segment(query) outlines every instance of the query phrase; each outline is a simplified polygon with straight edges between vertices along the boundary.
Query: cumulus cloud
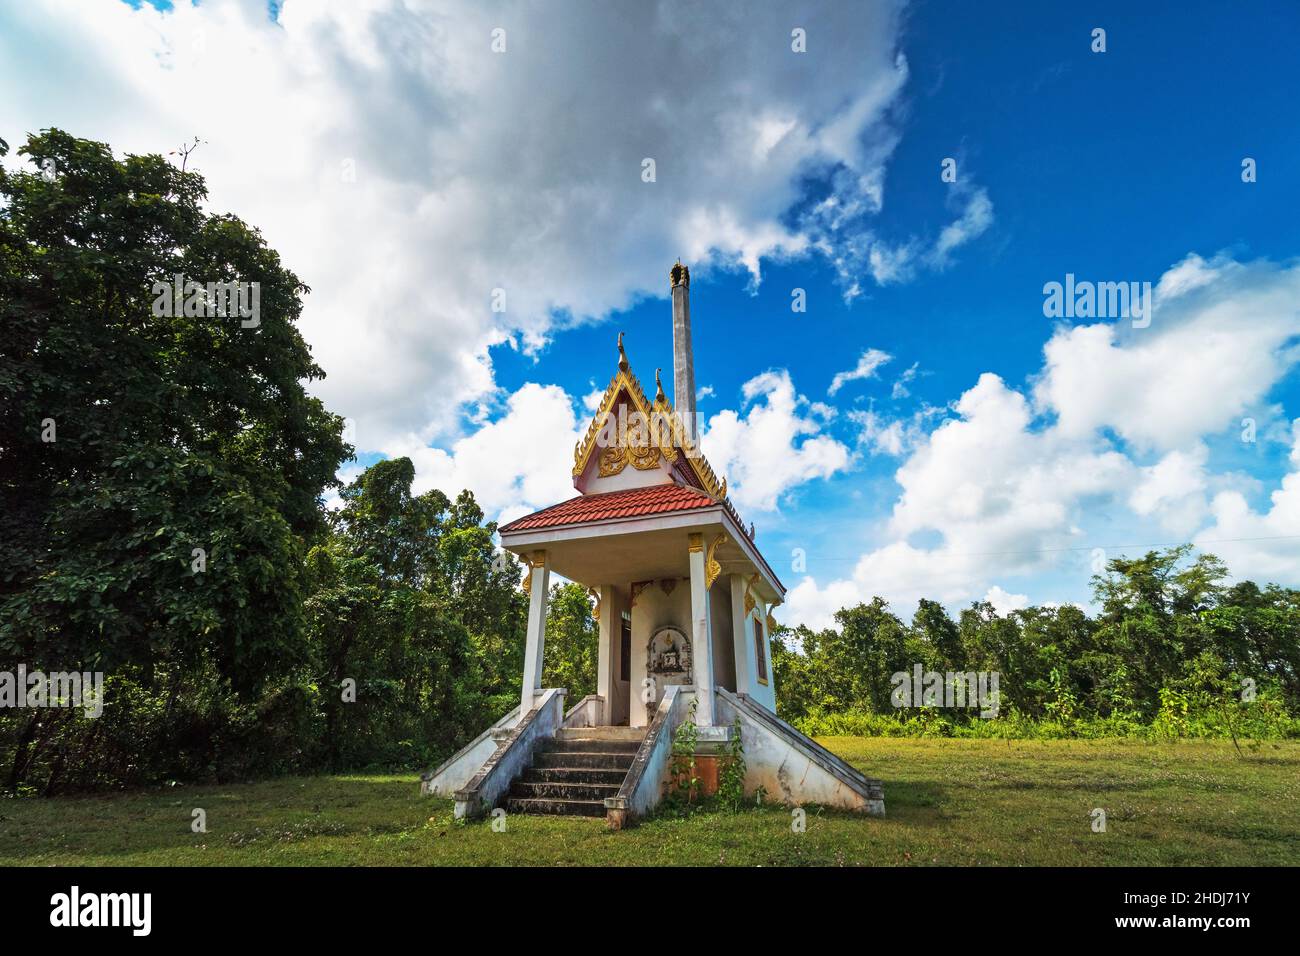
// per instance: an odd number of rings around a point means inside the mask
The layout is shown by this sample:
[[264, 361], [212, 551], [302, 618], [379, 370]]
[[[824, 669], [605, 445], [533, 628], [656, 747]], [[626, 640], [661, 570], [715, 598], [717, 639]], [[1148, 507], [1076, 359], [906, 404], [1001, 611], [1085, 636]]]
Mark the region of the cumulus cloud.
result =
[[486, 515], [503, 522], [576, 495], [571, 478], [572, 450], [587, 422], [578, 420], [570, 397], [559, 386], [528, 383], [509, 396], [504, 414], [451, 445], [449, 450], [427, 447], [414, 435], [390, 446], [389, 454], [409, 456], [417, 467], [416, 493], [436, 487], [452, 497], [462, 489], [471, 489]]
[[983, 599], [987, 603], [993, 606], [996, 613], [1001, 616], [1005, 616], [1013, 611], [1026, 608], [1030, 602], [1027, 594], [1013, 594], [996, 585], [988, 590]]
[[1193, 256], [1176, 265], [1160, 279], [1151, 326], [1143, 329], [1103, 323], [1058, 329], [1045, 348], [1045, 367], [1033, 395], [1042, 411], [1055, 415], [1060, 432], [1084, 437], [1106, 427], [1141, 449], [1185, 449], [1206, 434], [1216, 434], [1236, 425], [1244, 414], [1259, 405], [1287, 368], [1297, 361], [1296, 335], [1300, 334], [1300, 267], [1280, 268], [1267, 262], [1246, 264], [1218, 258], [1212, 264]]
[[[761, 261], [817, 253], [837, 257], [848, 235], [815, 219], [788, 225], [807, 176], [823, 177], [844, 214], [859, 217], [880, 206], [885, 164], [898, 138], [889, 115], [908, 75], [897, 49], [901, 0], [860, 8], [825, 2], [800, 9], [815, 58], [789, 52], [791, 16], [780, 4], [492, 4], [460, 0], [363, 0], [334, 4], [284, 0], [273, 22], [264, 0], [179, 0], [167, 12], [122, 3], [45, 0], [0, 11], [0, 83], [6, 91], [5, 139], [16, 145], [24, 131], [55, 125], [132, 152], [165, 152], [198, 133], [205, 141], [191, 162], [208, 178], [212, 206], [254, 222], [312, 290], [302, 328], [328, 378], [315, 386], [330, 408], [355, 421], [362, 451], [453, 441], [463, 431], [465, 403], [499, 405], [489, 349], [506, 342], [536, 352], [557, 322], [590, 321], [664, 290], [664, 269], [678, 254], [696, 269], [741, 268], [758, 280]], [[645, 159], [655, 162], [655, 182], [642, 181]], [[496, 28], [506, 49], [492, 51]]]
[[829, 476], [848, 467], [850, 457], [848, 447], [823, 432], [823, 419], [812, 413], [811, 402], [796, 392], [789, 373], [784, 369], [765, 372], [747, 381], [742, 388], [743, 411], [725, 410], [710, 418], [700, 442], [713, 468], [727, 477], [731, 496], [742, 510], [774, 511], [785, 492], [802, 483]]
[[1028, 395], [987, 372], [951, 407], [954, 414], [929, 431], [867, 411], [848, 414], [862, 428], [858, 441], [873, 451], [907, 455], [894, 476], [901, 490], [882, 532], [884, 543], [861, 556], [848, 577], [821, 583], [807, 576], [791, 592], [789, 620], [799, 612], [825, 623], [835, 608], [882, 595], [905, 614], [919, 597], [933, 597], [952, 606], [983, 595], [1016, 600], [998, 581], [1053, 570], [1066, 550], [1085, 545], [1099, 515], [1118, 508], [1125, 524], [1188, 539], [1224, 558], [1236, 576], [1300, 584], [1300, 422], [1292, 426], [1291, 468], [1262, 511], [1253, 510], [1241, 487], [1251, 480], [1211, 470], [1210, 439], [1234, 440], [1243, 413], [1277, 414], [1267, 395], [1300, 360], [1297, 302], [1300, 297], [1300, 266], [1189, 256], [1160, 278], [1153, 321], [1147, 330], [1102, 323], [1056, 330], [1044, 348], [1044, 364]]
[[[576, 495], [571, 478], [572, 450], [584, 433], [601, 393], [591, 392], [576, 400], [558, 386], [528, 383], [507, 397], [495, 418], [443, 449], [425, 445], [415, 433], [388, 443], [383, 451], [391, 457], [408, 456], [416, 466], [415, 492], [437, 488], [453, 496], [462, 489], [471, 489], [486, 515], [502, 523]], [[788, 372], [781, 370], [758, 375], [742, 386], [743, 410], [725, 410], [711, 419], [701, 441], [710, 463], [728, 478], [730, 496], [742, 508], [771, 512], [783, 496], [803, 483], [828, 476], [848, 467], [848, 448], [824, 434], [825, 419], [817, 413], [817, 405], [796, 393]], [[353, 467], [343, 476], [351, 480], [361, 469]]]
[[1259, 512], [1253, 511], [1245, 497], [1238, 491], [1224, 491], [1216, 495], [1212, 503], [1213, 522], [1195, 540], [1196, 546], [1221, 556], [1236, 578], [1250, 578], [1260, 582], [1275, 581], [1295, 585], [1300, 577], [1300, 418], [1292, 422], [1293, 445], [1289, 456], [1290, 470], [1270, 497], [1269, 507]]
[[1206, 493], [1207, 489], [1206, 463], [1208, 458], [1208, 447], [1199, 442], [1189, 451], [1171, 451], [1154, 464], [1139, 469], [1138, 481], [1129, 498], [1129, 505], [1136, 514], [1143, 516], [1157, 515], [1164, 527], [1177, 534], [1190, 534], [1198, 528], [1207, 511]]

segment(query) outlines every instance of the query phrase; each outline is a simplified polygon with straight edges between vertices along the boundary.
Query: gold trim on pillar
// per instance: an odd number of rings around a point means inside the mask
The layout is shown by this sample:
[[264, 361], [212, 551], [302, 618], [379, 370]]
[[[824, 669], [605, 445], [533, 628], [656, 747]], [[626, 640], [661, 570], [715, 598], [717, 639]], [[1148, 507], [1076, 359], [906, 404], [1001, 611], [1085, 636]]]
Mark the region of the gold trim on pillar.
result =
[[727, 540], [727, 535], [719, 534], [714, 539], [709, 546], [706, 558], [705, 578], [706, 590], [712, 587], [722, 570], [720, 564], [715, 558], [715, 554], [718, 547]]
[[596, 624], [600, 625], [601, 601], [600, 589], [596, 588], [588, 588], [587, 590], [589, 595], [594, 598], [595, 603], [592, 612], [592, 617]]
[[766, 616], [766, 620], [769, 636], [778, 626], [771, 612], [783, 602], [779, 600], [774, 600], [768, 607]]
[[704, 550], [702, 533], [691, 533], [688, 538], [688, 551], [691, 553], [697, 553]]
[[525, 562], [525, 573], [522, 586], [525, 593], [531, 595], [531, 590], [532, 570], [545, 567], [546, 559], [546, 550], [539, 550], [531, 553], [527, 558]]
[[744, 600], [745, 614], [748, 615], [753, 611], [756, 605], [756, 599], [753, 593], [753, 589], [758, 582], [760, 575], [756, 571], [749, 579], [745, 589]]

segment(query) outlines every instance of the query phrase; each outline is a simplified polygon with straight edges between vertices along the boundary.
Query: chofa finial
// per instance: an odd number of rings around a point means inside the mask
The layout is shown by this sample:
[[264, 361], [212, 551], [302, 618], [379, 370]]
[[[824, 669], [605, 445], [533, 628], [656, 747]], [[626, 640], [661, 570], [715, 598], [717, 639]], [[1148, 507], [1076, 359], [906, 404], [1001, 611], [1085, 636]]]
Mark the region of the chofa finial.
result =
[[667, 402], [660, 376], [661, 369], [657, 368], [655, 374], [655, 380], [657, 389], [656, 400], [657, 403], [663, 403]]
[[619, 370], [626, 372], [629, 370], [629, 363], [624, 348], [623, 342], [624, 332], [618, 333]]
[[675, 288], [680, 285], [689, 286], [690, 282], [689, 269], [678, 259], [676, 263], [670, 271], [670, 276], [671, 288]]

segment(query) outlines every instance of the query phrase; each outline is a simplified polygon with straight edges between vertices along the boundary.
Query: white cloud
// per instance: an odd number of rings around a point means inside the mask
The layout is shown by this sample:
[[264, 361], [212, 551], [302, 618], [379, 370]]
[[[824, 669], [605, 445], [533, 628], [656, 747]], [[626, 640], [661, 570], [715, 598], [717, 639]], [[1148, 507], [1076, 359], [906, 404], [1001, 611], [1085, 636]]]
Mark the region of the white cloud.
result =
[[828, 395], [834, 396], [843, 385], [849, 382], [874, 377], [878, 369], [892, 359], [891, 355], [879, 349], [870, 348], [863, 351], [853, 369], [841, 372], [835, 374], [828, 389]]
[[908, 416], [897, 418], [889, 418], [870, 408], [863, 410], [854, 409], [846, 413], [847, 418], [859, 426], [858, 443], [872, 454], [881, 454], [898, 457], [913, 450], [928, 438], [927, 426], [930, 421], [946, 412], [945, 408], [927, 405], [923, 405]]
[[[1030, 398], [988, 372], [953, 405], [954, 415], [926, 433], [917, 420], [889, 420], [871, 410], [848, 413], [861, 428], [859, 443], [875, 452], [908, 455], [894, 476], [901, 489], [878, 547], [862, 555], [849, 576], [821, 584], [809, 576], [796, 587], [798, 609], [825, 623], [836, 608], [883, 595], [902, 614], [923, 596], [955, 606], [984, 594], [1019, 600], [1002, 587], [1006, 578], [1044, 575], [1059, 567], [1067, 550], [1095, 546], [1100, 526], [1125, 528], [1125, 543], [1141, 532], [1191, 540], [1224, 558], [1235, 575], [1296, 585], [1300, 580], [1300, 426], [1293, 426], [1291, 468], [1262, 513], [1252, 510], [1242, 489], [1256, 482], [1238, 473], [1215, 473], [1210, 467], [1210, 438], [1235, 439], [1244, 412], [1271, 424], [1278, 411], [1267, 395], [1300, 360], [1296, 303], [1300, 295], [1300, 266], [1189, 257], [1166, 272], [1150, 329], [1100, 324], [1057, 330], [1044, 349], [1045, 361]], [[798, 621], [794, 598], [786, 619]]]
[[1222, 558], [1236, 579], [1253, 579], [1260, 583], [1274, 581], [1294, 586], [1300, 583], [1300, 418], [1292, 423], [1293, 446], [1289, 458], [1291, 469], [1271, 495], [1269, 507], [1263, 512], [1254, 512], [1244, 496], [1238, 491], [1224, 491], [1216, 495], [1212, 503], [1213, 523], [1195, 538], [1197, 546]]
[[813, 577], [805, 577], [787, 590], [785, 602], [774, 614], [782, 622], [791, 626], [804, 625], [816, 631], [836, 626], [833, 616], [838, 609], [855, 606], [862, 599], [854, 581], [833, 581], [820, 589]]
[[[575, 403], [560, 386], [528, 383], [507, 398], [503, 412], [493, 421], [451, 444], [448, 450], [426, 446], [414, 434], [387, 444], [382, 450], [388, 457], [409, 456], [417, 468], [416, 493], [436, 488], [453, 497], [464, 488], [472, 490], [486, 515], [502, 523], [574, 496], [571, 474], [573, 448], [587, 428], [588, 417], [575, 414]], [[711, 419], [701, 441], [706, 455], [719, 474], [727, 476], [731, 498], [742, 508], [771, 512], [782, 496], [803, 483], [845, 469], [850, 458], [846, 447], [822, 433], [823, 423], [812, 412], [813, 403], [796, 394], [788, 373], [782, 369], [757, 376], [743, 385], [744, 411], [725, 410]], [[590, 413], [599, 392], [584, 395], [582, 403]], [[349, 468], [349, 478], [360, 470]]]
[[1151, 327], [1133, 330], [1127, 323], [1086, 325], [1059, 329], [1046, 346], [1046, 365], [1034, 393], [1039, 408], [1056, 415], [1061, 433], [1082, 437], [1108, 427], [1141, 449], [1167, 450], [1188, 447], [1204, 436], [1235, 427], [1246, 413], [1261, 402], [1297, 356], [1293, 337], [1300, 333], [1300, 265], [1282, 269], [1268, 263], [1243, 264], [1219, 259], [1212, 269], [1197, 257], [1190, 257], [1167, 272], [1158, 283], [1172, 298], [1156, 297]]
[[1136, 514], [1144, 516], [1155, 515], [1168, 530], [1181, 535], [1191, 534], [1199, 526], [1207, 511], [1206, 491], [1207, 487], [1206, 465], [1209, 449], [1199, 441], [1190, 452], [1171, 451], [1153, 465], [1139, 469], [1138, 481], [1129, 498], [1129, 505]]
[[844, 297], [849, 302], [863, 293], [858, 278], [865, 270], [879, 286], [910, 281], [923, 268], [943, 270], [950, 264], [953, 252], [984, 233], [993, 224], [994, 206], [984, 187], [969, 187], [953, 194], [955, 201], [962, 204], [956, 219], [944, 227], [934, 239], [914, 236], [904, 240], [890, 240], [877, 234], [864, 218], [879, 211], [878, 203], [870, 201], [846, 204], [836, 195], [815, 206], [808, 218], [817, 227], [810, 230], [835, 266], [845, 287]]
[[487, 516], [503, 522], [575, 496], [571, 475], [574, 446], [587, 422], [577, 420], [570, 397], [559, 386], [528, 383], [509, 397], [504, 415], [454, 443], [449, 451], [425, 446], [415, 435], [384, 448], [389, 457], [409, 456], [417, 467], [415, 490], [418, 494], [435, 487], [454, 498], [461, 489], [470, 489]]
[[[760, 261], [835, 250], [839, 235], [784, 224], [808, 174], [833, 175], [835, 193], [848, 207], [879, 206], [883, 168], [897, 139], [888, 115], [908, 76], [897, 50], [902, 0], [860, 8], [818, 3], [800, 11], [799, 23], [816, 39], [816, 83], [806, 82], [811, 58], [789, 53], [790, 14], [779, 4], [720, 5], [667, 2], [621, 5], [482, 4], [468, 0], [363, 0], [334, 4], [286, 0], [271, 23], [264, 0], [180, 0], [167, 12], [120, 3], [47, 0], [0, 11], [0, 85], [6, 90], [4, 135], [16, 148], [24, 131], [55, 125], [130, 152], [165, 152], [198, 133], [206, 141], [191, 161], [207, 178], [214, 210], [235, 212], [257, 226], [311, 288], [301, 327], [328, 379], [314, 386], [330, 408], [355, 420], [362, 451], [456, 437], [464, 404], [494, 397], [490, 346], [507, 342], [533, 353], [548, 339], [557, 312], [570, 322], [593, 320], [665, 290], [664, 271], [679, 254], [701, 274], [713, 266], [748, 268], [757, 282]], [[506, 30], [506, 53], [491, 52], [491, 30]], [[657, 182], [642, 182], [642, 160], [657, 163]], [[506, 292], [505, 313], [489, 308], [496, 288]]]
[[1011, 594], [999, 586], [995, 585], [988, 590], [983, 599], [987, 603], [991, 604], [998, 615], [1005, 616], [1013, 611], [1027, 608], [1029, 601], [1028, 594]]
[[842, 443], [822, 433], [822, 424], [815, 415], [801, 413], [811, 405], [804, 396], [797, 395], [787, 370], [764, 372], [743, 384], [742, 392], [746, 409], [743, 414], [727, 409], [710, 418], [700, 444], [716, 472], [727, 477], [730, 495], [740, 508], [764, 511], [775, 510], [781, 497], [793, 487], [813, 479], [827, 477], [847, 467], [850, 453]]
[[951, 253], [956, 249], [984, 233], [993, 222], [993, 205], [984, 188], [977, 188], [967, 193], [965, 207], [958, 218], [942, 230], [929, 255], [930, 263], [937, 268], [944, 268], [949, 264]]
[[898, 400], [910, 396], [910, 390], [907, 386], [915, 379], [918, 373], [919, 362], [914, 362], [912, 366], [905, 370], [893, 384], [891, 395], [893, 399]]

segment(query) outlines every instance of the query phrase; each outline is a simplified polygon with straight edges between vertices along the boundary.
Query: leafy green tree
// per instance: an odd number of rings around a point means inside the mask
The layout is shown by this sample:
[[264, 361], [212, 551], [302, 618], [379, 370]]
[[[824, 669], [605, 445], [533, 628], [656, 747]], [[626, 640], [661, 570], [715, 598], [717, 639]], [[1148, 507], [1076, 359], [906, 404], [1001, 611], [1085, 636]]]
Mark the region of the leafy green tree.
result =
[[[18, 149], [37, 168], [0, 171], [0, 663], [52, 670], [104, 670], [110, 675], [106, 706], [157, 700], [172, 735], [151, 738], [161, 751], [226, 708], [226, 694], [271, 692], [309, 656], [302, 612], [304, 551], [325, 528], [318, 503], [351, 450], [342, 440], [343, 422], [306, 393], [305, 383], [323, 378], [296, 326], [307, 289], [252, 227], [235, 217], [204, 212], [205, 186], [199, 175], [181, 172], [158, 155], [114, 157], [108, 146], [47, 129]], [[8, 784], [15, 789], [40, 763], [49, 790], [67, 767], [83, 768], [121, 744], [110, 778], [130, 777], [148, 737], [128, 715], [90, 731], [64, 710], [38, 711], [0, 722], [13, 733]], [[202, 297], [167, 304], [159, 296], [178, 276], [203, 284], [258, 283], [257, 316], [209, 315]], [[180, 746], [177, 766], [190, 767]]]
[[547, 687], [563, 687], [569, 691], [568, 705], [575, 704], [585, 696], [596, 693], [599, 627], [592, 617], [593, 605], [585, 589], [580, 584], [570, 583], [552, 586], [549, 598], [543, 668], [543, 685]]
[[912, 629], [921, 646], [926, 648], [926, 663], [931, 663], [939, 670], [964, 670], [965, 652], [958, 627], [939, 603], [922, 598], [913, 619]]
[[341, 493], [342, 506], [332, 519], [333, 534], [309, 556], [310, 593], [306, 602], [314, 658], [312, 673], [324, 715], [324, 756], [330, 767], [431, 764], [450, 754], [517, 701], [521, 668], [505, 678], [483, 648], [522, 645], [525, 604], [517, 588], [518, 567], [495, 552], [491, 542], [493, 524], [482, 524], [482, 512], [467, 491], [453, 503], [439, 490], [413, 495], [414, 467], [408, 458], [400, 458], [371, 465]]
[[[322, 377], [296, 327], [306, 288], [253, 229], [234, 217], [204, 213], [205, 186], [199, 175], [181, 172], [157, 155], [115, 158], [107, 146], [49, 129], [20, 148], [42, 171], [0, 171], [0, 546], [0, 655], [45, 667], [106, 669], [211, 660], [221, 678], [251, 689], [304, 659], [300, 562], [305, 540], [324, 530], [317, 502], [350, 450], [342, 440], [342, 421], [305, 393], [304, 383]], [[177, 274], [202, 282], [259, 282], [259, 326], [244, 328], [240, 318], [155, 312], [154, 282], [171, 283]]]
[[1206, 649], [1199, 615], [1215, 609], [1223, 592], [1222, 581], [1228, 571], [1214, 555], [1202, 554], [1189, 562], [1190, 546], [1185, 546], [1150, 552], [1137, 559], [1117, 558], [1108, 562], [1106, 574], [1093, 576], [1094, 598], [1101, 607], [1097, 637], [1100, 644], [1124, 661], [1133, 686], [1135, 703], [1143, 714], [1153, 714], [1160, 705], [1159, 692], [1165, 681], [1180, 672], [1183, 664]]
[[810, 629], [802, 624], [794, 628], [780, 627], [771, 632], [771, 663], [777, 689], [777, 712], [783, 719], [790, 720], [807, 715], [813, 711], [818, 699], [808, 648], [817, 646], [817, 638]]
[[889, 611], [887, 603], [881, 598], [875, 598], [871, 603], [840, 610], [835, 615], [839, 630], [830, 629], [804, 638], [812, 661], [811, 676], [815, 689], [817, 706], [829, 712], [860, 708], [880, 713], [891, 713], [892, 674], [896, 672], [910, 670], [914, 663], [923, 662], [925, 650], [901, 621]]

